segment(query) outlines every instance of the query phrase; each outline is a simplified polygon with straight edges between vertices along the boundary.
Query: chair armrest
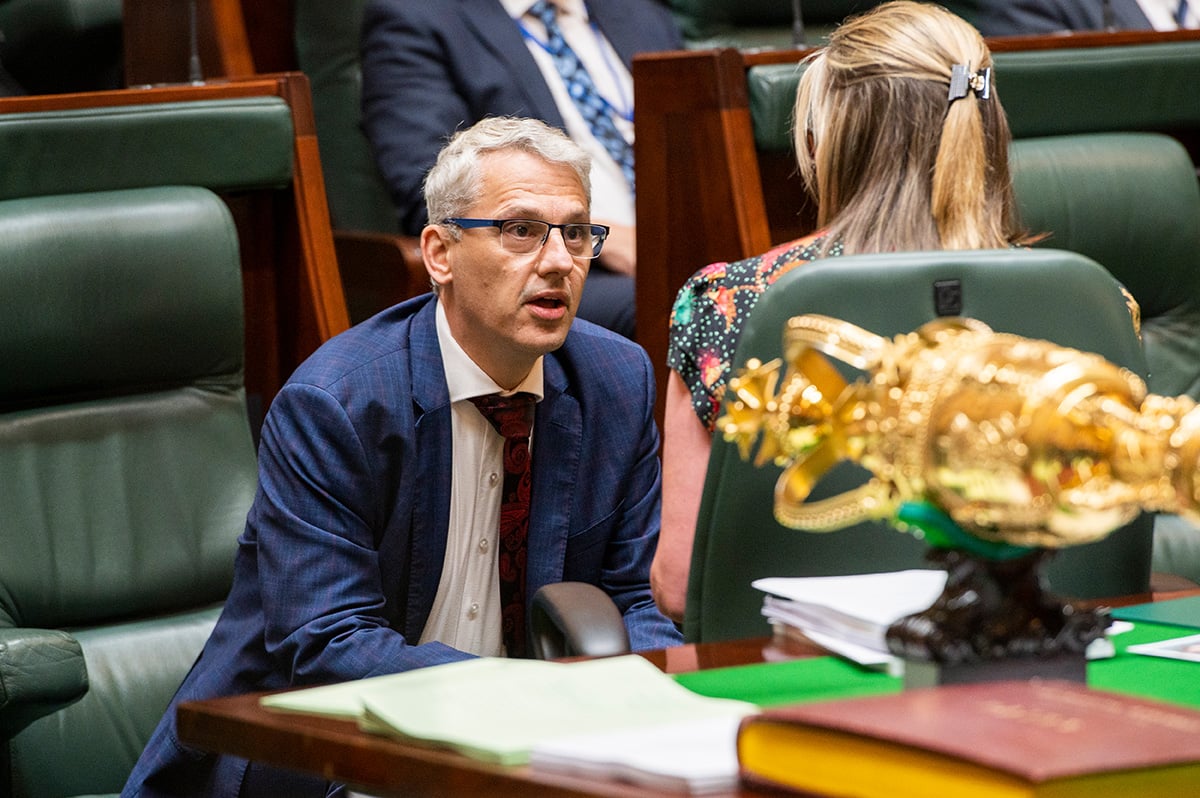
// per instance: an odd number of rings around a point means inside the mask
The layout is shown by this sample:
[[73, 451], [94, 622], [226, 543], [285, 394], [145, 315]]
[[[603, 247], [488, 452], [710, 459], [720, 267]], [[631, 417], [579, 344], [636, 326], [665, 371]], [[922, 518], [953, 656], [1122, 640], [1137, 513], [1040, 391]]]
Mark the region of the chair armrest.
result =
[[580, 582], [564, 582], [544, 586], [535, 594], [531, 606], [531, 633], [533, 655], [539, 659], [553, 659], [572, 656], [603, 656], [630, 653], [630, 643], [621, 613], [609, 596], [596, 586]]
[[80, 699], [88, 690], [88, 676], [81, 646], [75, 638], [59, 630], [6, 628], [0, 630], [0, 736], [10, 737], [37, 719], [60, 709]]

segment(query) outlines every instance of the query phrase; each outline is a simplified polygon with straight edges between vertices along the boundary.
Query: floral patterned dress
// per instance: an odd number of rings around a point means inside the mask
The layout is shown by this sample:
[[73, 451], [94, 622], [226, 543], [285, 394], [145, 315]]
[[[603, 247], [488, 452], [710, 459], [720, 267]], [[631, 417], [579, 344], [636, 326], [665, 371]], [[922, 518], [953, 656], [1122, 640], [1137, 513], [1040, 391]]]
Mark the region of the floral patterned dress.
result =
[[691, 393], [693, 408], [707, 429], [712, 430], [720, 410], [731, 368], [731, 361], [748, 317], [763, 292], [791, 269], [815, 259], [842, 255], [841, 245], [837, 242], [822, 254], [825, 238], [809, 236], [777, 247], [761, 255], [730, 263], [722, 262], [712, 264], [695, 273], [679, 291], [671, 313], [667, 362], [669, 367], [678, 373]]

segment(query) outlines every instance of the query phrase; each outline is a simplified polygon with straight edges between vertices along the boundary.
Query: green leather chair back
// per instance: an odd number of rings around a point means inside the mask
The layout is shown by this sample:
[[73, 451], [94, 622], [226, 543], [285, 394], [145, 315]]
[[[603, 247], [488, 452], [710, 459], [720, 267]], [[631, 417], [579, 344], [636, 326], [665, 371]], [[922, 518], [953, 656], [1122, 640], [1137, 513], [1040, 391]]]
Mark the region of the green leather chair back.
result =
[[1016, 140], [1011, 149], [1013, 179], [1023, 221], [1032, 232], [1048, 234], [1039, 246], [1076, 251], [1104, 265], [1134, 296], [1140, 304], [1151, 391], [1166, 395], [1186, 394], [1200, 400], [1200, 185], [1187, 151], [1173, 137], [1152, 133], [1111, 133]]
[[379, 173], [367, 139], [359, 127], [361, 88], [360, 42], [363, 13], [367, 0], [295, 0], [295, 45], [299, 68], [310, 78], [314, 114], [331, 218], [334, 229], [399, 233], [399, 224], [385, 184]]
[[195, 185], [220, 193], [260, 187], [287, 188], [293, 177], [293, 127], [289, 105], [279, 97], [241, 98], [0, 114], [0, 153], [4, 158], [4, 168], [0, 170], [0, 199], [163, 185]]
[[[1200, 40], [1140, 45], [995, 52], [995, 84], [1005, 108], [1014, 138], [1097, 132], [1133, 131], [1182, 132], [1193, 138], [1200, 127], [1200, 103], [1196, 102], [1195, 86], [1200, 82]], [[801, 71], [796, 64], [774, 64], [751, 67], [746, 76], [756, 144], [762, 151], [791, 152], [791, 115]]]
[[[1167, 135], [1152, 133], [1104, 133], [1023, 139], [1012, 146], [1013, 177], [1023, 219], [1032, 231], [1049, 234], [1039, 246], [1073, 250], [1102, 263], [1138, 300], [1142, 316], [1142, 335], [1148, 366], [1148, 385], [1153, 392], [1170, 396], [1184, 394], [1200, 400], [1200, 190], [1193, 164], [1183, 146]], [[1171, 573], [1200, 582], [1200, 529], [1180, 517], [1163, 515], [1156, 519], [1152, 565], [1154, 572]]]
[[[907, 332], [938, 316], [933, 285], [941, 281], [958, 281], [961, 291], [961, 315], [979, 319], [996, 329], [1097, 353], [1144, 376], [1145, 360], [1118, 283], [1098, 264], [1078, 254], [1052, 250], [984, 250], [855, 256], [813, 262], [788, 273], [765, 293], [748, 321], [733, 362], [740, 366], [752, 357], [765, 361], [781, 356], [783, 326], [792, 316], [816, 312], [840, 318], [885, 337]], [[773, 518], [773, 491], [780, 469], [742, 461], [734, 444], [725, 443], [718, 433], [714, 441], [696, 530], [684, 628], [688, 641], [699, 642], [770, 634], [761, 612], [762, 594], [750, 586], [754, 579], [770, 576], [818, 576], [926, 567], [924, 544], [884, 523], [863, 524], [823, 535], [782, 528]], [[1098, 597], [1147, 591], [1151, 552], [1151, 517], [1145, 515], [1100, 542], [1060, 551], [1047, 571], [1052, 588], [1069, 597]], [[863, 482], [865, 471], [845, 462], [826, 475], [813, 493], [814, 500], [838, 494]], [[862, 376], [843, 366], [848, 380]]]
[[236, 231], [226, 205], [206, 188], [161, 187], [0, 201], [0, 457], [0, 728], [0, 794], [33, 798], [117, 792], [211, 629], [230, 585], [234, 552], [256, 484], [256, 465], [243, 388], [242, 280]]
[[[272, 271], [306, 268], [316, 260], [288, 213], [283, 211], [294, 198], [295, 131], [288, 102], [280, 96], [250, 96], [232, 98], [0, 113], [0, 200], [154, 186], [199, 186], [221, 194], [239, 216], [246, 273], [262, 276], [248, 284], [269, 308], [254, 319], [259, 334], [272, 333], [260, 352], [253, 349], [249, 392], [254, 423], [259, 424], [279, 381], [306, 355], [305, 310], [295, 311], [289, 305], [308, 293], [307, 287], [273, 282]], [[306, 275], [284, 275], [298, 281]]]

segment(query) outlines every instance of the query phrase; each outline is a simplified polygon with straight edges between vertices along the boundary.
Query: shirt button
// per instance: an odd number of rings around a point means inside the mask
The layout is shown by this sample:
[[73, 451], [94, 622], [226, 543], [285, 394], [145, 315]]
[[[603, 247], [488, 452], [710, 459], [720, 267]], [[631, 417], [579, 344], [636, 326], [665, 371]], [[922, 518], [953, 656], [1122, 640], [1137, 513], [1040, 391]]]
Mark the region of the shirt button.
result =
[[480, 540], [478, 545], [478, 549], [480, 553], [487, 553], [489, 549], [489, 540], [486, 538]]
[[495, 472], [491, 472], [488, 478], [489, 486], [493, 487], [497, 485], [499, 481], [499, 475]]
[[474, 620], [478, 616], [479, 612], [479, 603], [471, 603], [468, 608], [467, 615], [468, 619]]

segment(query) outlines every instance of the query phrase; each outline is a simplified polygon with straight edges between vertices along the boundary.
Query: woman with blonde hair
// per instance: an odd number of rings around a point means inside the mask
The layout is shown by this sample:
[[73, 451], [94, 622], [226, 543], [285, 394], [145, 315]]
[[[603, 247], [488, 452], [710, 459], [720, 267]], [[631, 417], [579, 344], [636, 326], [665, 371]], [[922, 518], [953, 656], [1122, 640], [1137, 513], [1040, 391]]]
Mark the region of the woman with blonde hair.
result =
[[899, 251], [1001, 248], [1022, 241], [1008, 168], [1009, 128], [996, 92], [991, 55], [980, 34], [965, 21], [935, 4], [896, 0], [847, 20], [831, 34], [828, 44], [807, 59], [795, 102], [794, 139], [800, 173], [817, 206], [817, 232], [757, 256], [731, 263], [714, 263], [697, 272], [680, 290], [671, 315], [664, 433], [662, 529], [650, 577], [659, 609], [676, 620], [682, 620], [694, 532], [715, 422], [720, 410], [733, 355], [745, 321], [761, 295], [783, 274], [811, 260], [839, 255]]

